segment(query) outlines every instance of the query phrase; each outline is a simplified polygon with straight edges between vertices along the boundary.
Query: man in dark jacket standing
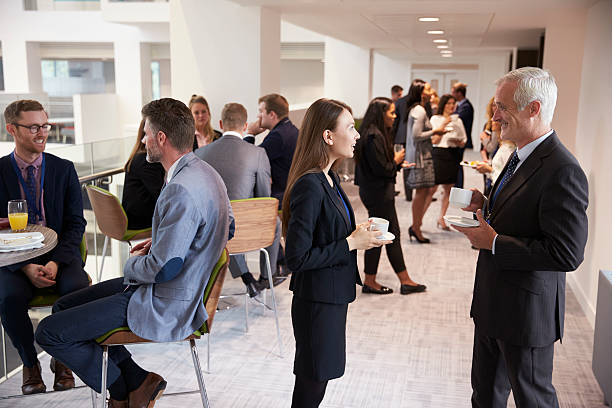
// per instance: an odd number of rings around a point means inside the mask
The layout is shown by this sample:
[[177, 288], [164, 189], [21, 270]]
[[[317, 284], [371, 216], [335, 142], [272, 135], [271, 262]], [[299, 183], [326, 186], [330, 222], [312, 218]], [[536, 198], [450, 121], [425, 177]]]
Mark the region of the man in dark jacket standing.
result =
[[[451, 92], [452, 96], [457, 102], [455, 113], [458, 114], [464, 125], [467, 137], [466, 145], [461, 149], [461, 156], [463, 159], [463, 153], [465, 149], [473, 149], [472, 135], [471, 137], [473, 123], [474, 111], [472, 104], [466, 97], [466, 91], [467, 85], [463, 83], [459, 82], [453, 85]], [[459, 170], [457, 181], [455, 185], [456, 187], [463, 188], [464, 181], [463, 168], [462, 166]]]

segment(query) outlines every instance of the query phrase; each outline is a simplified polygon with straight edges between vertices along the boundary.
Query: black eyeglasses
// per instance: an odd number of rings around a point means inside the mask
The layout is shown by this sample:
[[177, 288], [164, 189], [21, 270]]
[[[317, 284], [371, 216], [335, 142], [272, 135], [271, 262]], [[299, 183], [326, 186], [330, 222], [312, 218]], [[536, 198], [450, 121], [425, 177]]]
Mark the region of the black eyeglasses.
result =
[[50, 131], [52, 127], [52, 125], [48, 123], [40, 125], [24, 125], [16, 123], [13, 123], [13, 125], [29, 129], [31, 134], [37, 134], [41, 129], [46, 132]]

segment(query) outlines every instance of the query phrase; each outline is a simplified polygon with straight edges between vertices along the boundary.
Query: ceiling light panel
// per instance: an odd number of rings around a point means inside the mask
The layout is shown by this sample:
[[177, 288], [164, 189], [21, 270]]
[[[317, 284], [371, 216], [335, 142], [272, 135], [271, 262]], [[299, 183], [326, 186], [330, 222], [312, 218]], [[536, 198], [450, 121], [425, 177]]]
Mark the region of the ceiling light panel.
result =
[[418, 20], [421, 22], [438, 22], [439, 20], [439, 18], [437, 17], [420, 17]]

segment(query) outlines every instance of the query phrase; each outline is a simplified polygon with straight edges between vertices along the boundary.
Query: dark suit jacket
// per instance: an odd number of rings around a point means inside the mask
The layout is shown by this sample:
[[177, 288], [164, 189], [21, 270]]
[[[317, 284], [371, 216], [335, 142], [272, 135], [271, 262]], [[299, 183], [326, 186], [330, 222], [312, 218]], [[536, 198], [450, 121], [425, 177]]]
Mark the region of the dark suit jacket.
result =
[[395, 104], [396, 118], [393, 125], [394, 143], [399, 144], [405, 145], [406, 141], [407, 129], [407, 120], [405, 121], [407, 115], [406, 108], [407, 96], [404, 96], [396, 101]]
[[395, 195], [395, 183], [397, 171], [401, 168], [393, 160], [393, 155], [389, 156], [388, 149], [394, 150], [389, 144], [393, 142], [385, 140], [385, 136], [375, 127], [373, 126], [368, 129], [364, 130], [360, 138], [357, 142], [356, 151], [358, 158], [355, 168], [355, 184], [359, 186], [361, 194], [365, 192], [383, 200], [393, 200]]
[[295, 296], [311, 301], [335, 304], [348, 304], [356, 298], [356, 284], [361, 284], [356, 261], [356, 251], [349, 251], [346, 239], [355, 229], [354, 213], [347, 197], [339, 185], [339, 180], [336, 174], [330, 171], [331, 176], [350, 212], [350, 219], [336, 190], [330, 186], [323, 172], [306, 174], [297, 181], [292, 190], [290, 200], [290, 217], [287, 229], [285, 252], [287, 266], [292, 272], [290, 287]]
[[[487, 336], [504, 340], [515, 345], [533, 347], [549, 345], [562, 338], [565, 302], [565, 272], [575, 270], [582, 261], [587, 237], [588, 222], [586, 212], [588, 201], [588, 185], [586, 177], [576, 160], [553, 133], [533, 151], [502, 189], [494, 202], [490, 220], [490, 224], [498, 234], [494, 256], [490, 250], [481, 250], [478, 259], [471, 313], [478, 331]], [[502, 173], [491, 191], [495, 192], [502, 177]]]
[[473, 107], [470, 101], [466, 98], [460, 105], [457, 105], [456, 112], [462, 120], [466, 133], [467, 137], [467, 141], [465, 147], [467, 149], [473, 148], [473, 143], [471, 138], [473, 121], [474, 111]]
[[165, 180], [165, 171], [163, 167], [160, 163], [150, 163], [146, 161], [146, 153], [142, 152], [135, 155], [132, 160], [129, 171], [125, 172], [125, 182], [122, 199], [122, 205], [128, 218], [128, 229], [143, 229], [152, 227], [152, 219], [155, 206]]
[[271, 167], [272, 183], [272, 196], [278, 199], [281, 206], [283, 198], [288, 176], [297, 142], [298, 134], [298, 130], [288, 118], [284, 118], [274, 127], [264, 139], [260, 146], [265, 149], [269, 159]]
[[[43, 256], [46, 261], [52, 260], [60, 265], [72, 263], [75, 259], [81, 259], [79, 248], [84, 233], [86, 222], [83, 216], [83, 209], [81, 189], [73, 163], [48, 153], [44, 153], [45, 157], [45, 173], [43, 189], [43, 201], [47, 226], [55, 231], [58, 236], [57, 246], [51, 251]], [[7, 204], [9, 200], [21, 199], [21, 195], [17, 176], [11, 163], [10, 156], [0, 157], [0, 217], [7, 217]]]

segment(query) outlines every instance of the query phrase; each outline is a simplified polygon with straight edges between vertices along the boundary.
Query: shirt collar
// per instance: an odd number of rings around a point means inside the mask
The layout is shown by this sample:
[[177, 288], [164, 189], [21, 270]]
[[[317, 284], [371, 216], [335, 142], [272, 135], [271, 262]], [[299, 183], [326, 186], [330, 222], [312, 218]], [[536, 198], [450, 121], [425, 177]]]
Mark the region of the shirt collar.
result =
[[517, 154], [519, 159], [521, 163], [525, 161], [534, 150], [545, 140], [553, 133], [552, 128], [550, 131], [519, 149], [517, 149]]
[[184, 155], [180, 157], [171, 165], [171, 166], [168, 170], [166, 178], [166, 183], [169, 183], [176, 169], [176, 168], [180, 161], [184, 156]]
[[243, 137], [244, 136], [240, 133], [236, 131], [225, 131], [222, 136], [226, 136], [227, 135], [239, 137], [241, 140]]
[[25, 169], [29, 166], [34, 166], [35, 169], [39, 169], [42, 164], [42, 162], [43, 154], [40, 154], [37, 159], [35, 159], [32, 163], [28, 163], [18, 156], [16, 152], [14, 151], [13, 150], [13, 155], [18, 166], [20, 170], [24, 170]]

